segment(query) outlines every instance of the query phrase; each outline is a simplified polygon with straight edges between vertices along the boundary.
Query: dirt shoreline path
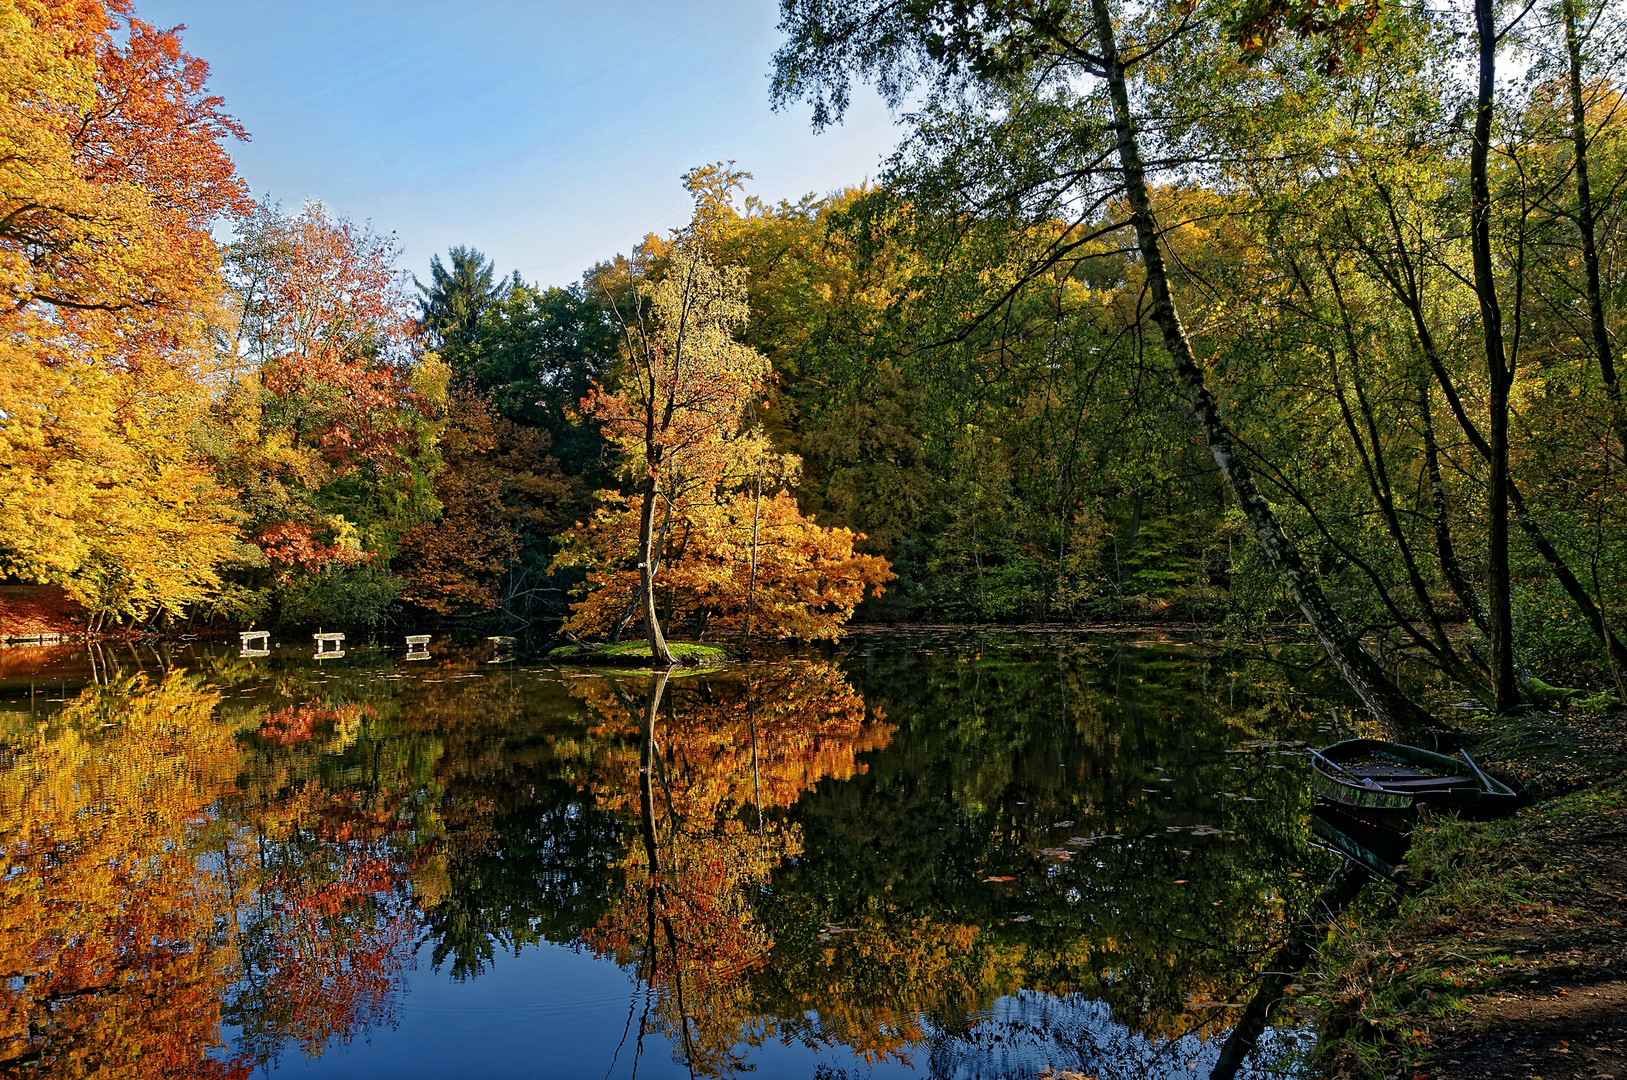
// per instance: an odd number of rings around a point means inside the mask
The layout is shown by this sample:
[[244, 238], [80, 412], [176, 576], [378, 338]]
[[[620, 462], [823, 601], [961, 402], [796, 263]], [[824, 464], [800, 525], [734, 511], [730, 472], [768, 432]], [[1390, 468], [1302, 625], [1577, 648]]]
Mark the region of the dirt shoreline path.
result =
[[1578, 712], [1540, 714], [1476, 733], [1474, 744], [1487, 768], [1520, 778], [1537, 797], [1536, 805], [1505, 821], [1478, 823], [1443, 820], [1419, 823], [1408, 867], [1426, 886], [1406, 893], [1375, 885], [1326, 946], [1318, 972], [1308, 983], [1325, 1015], [1320, 1071], [1333, 1078], [1464, 1080], [1627, 1080], [1627, 715]]

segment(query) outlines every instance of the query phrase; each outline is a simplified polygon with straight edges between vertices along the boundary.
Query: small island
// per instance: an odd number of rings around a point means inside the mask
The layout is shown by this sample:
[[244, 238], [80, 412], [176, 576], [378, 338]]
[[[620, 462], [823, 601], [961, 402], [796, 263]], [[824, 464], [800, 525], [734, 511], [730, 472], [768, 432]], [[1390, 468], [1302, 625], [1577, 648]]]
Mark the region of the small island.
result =
[[[568, 644], [551, 650], [546, 658], [555, 663], [578, 665], [605, 665], [621, 667], [635, 667], [650, 666], [653, 654], [647, 641], [575, 645]], [[732, 658], [729, 650], [721, 645], [670, 641], [665, 644], [675, 660], [688, 666], [711, 666]]]

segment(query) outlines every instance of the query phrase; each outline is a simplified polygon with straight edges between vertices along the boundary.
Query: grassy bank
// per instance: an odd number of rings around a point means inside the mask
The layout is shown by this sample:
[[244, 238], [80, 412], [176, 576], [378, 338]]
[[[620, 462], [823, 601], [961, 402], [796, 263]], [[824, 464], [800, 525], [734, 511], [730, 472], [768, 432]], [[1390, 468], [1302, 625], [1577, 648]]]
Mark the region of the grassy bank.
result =
[[1476, 732], [1472, 745], [1488, 768], [1521, 779], [1538, 799], [1534, 805], [1501, 822], [1466, 822], [1443, 817], [1419, 822], [1408, 868], [1422, 887], [1404, 890], [1375, 883], [1345, 915], [1303, 986], [1324, 1017], [1317, 1064], [1322, 1075], [1341, 1078], [1490, 1077], [1627, 1077], [1627, 815], [1627, 716], [1572, 709], [1560, 714], [1539, 714]]
[[[653, 655], [647, 642], [637, 641], [606, 645], [590, 646], [584, 649], [573, 645], [565, 645], [550, 651], [547, 658], [551, 661], [562, 663], [619, 666], [648, 666]], [[726, 648], [716, 645], [668, 641], [668, 649], [676, 659], [688, 665], [709, 665], [729, 660], [730, 654]]]

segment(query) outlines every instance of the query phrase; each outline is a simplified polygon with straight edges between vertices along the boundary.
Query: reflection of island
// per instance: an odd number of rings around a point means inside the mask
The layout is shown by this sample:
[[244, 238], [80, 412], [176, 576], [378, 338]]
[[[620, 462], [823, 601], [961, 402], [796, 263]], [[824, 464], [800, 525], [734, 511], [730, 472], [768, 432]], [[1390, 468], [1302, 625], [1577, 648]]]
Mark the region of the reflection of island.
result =
[[[754, 913], [754, 902], [777, 866], [801, 852], [798, 830], [779, 813], [826, 777], [845, 780], [864, 770], [857, 755], [885, 745], [892, 728], [871, 715], [837, 669], [825, 663], [796, 663], [709, 681], [691, 693], [677, 687], [669, 696], [667, 675], [655, 675], [636, 697], [615, 680], [583, 681], [576, 689], [605, 721], [595, 730], [609, 751], [596, 759], [590, 782], [602, 805], [638, 811], [640, 840], [622, 856], [623, 889], [584, 937], [592, 948], [636, 970], [652, 994], [647, 1004], [691, 1070], [712, 1076], [739, 1066], [743, 1049], [773, 1034], [758, 1016], [748, 977], [763, 967], [774, 942]], [[648, 1020], [638, 1020], [639, 1052]]]

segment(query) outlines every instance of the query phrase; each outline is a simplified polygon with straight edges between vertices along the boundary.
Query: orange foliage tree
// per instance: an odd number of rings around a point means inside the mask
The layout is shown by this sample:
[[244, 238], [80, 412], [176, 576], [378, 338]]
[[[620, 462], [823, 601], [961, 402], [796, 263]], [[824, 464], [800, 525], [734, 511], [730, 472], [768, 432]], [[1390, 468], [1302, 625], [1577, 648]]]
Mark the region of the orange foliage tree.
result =
[[[661, 584], [667, 619], [704, 635], [811, 639], [836, 639], [866, 591], [878, 592], [892, 576], [885, 558], [854, 552], [854, 543], [863, 536], [846, 529], [821, 527], [802, 514], [791, 494], [781, 491], [763, 497], [747, 490], [723, 497], [682, 502], [667, 530], [669, 547]], [[567, 535], [561, 561], [588, 567], [589, 594], [573, 607], [570, 628], [580, 634], [611, 632], [640, 582], [627, 554], [634, 549], [638, 516], [630, 500], [608, 496], [588, 524]]]
[[[715, 485], [726, 467], [728, 446], [739, 433], [743, 407], [762, 392], [769, 365], [759, 353], [734, 341], [733, 333], [747, 318], [742, 271], [713, 265], [697, 247], [681, 240], [666, 253], [664, 274], [654, 281], [647, 264], [640, 268], [625, 304], [611, 303], [623, 336], [625, 355], [614, 392], [599, 386], [581, 405], [602, 424], [605, 435], [625, 453], [636, 482], [638, 521], [634, 568], [638, 575], [636, 607], [642, 617], [653, 661], [674, 663], [661, 631], [656, 604], [656, 583], [671, 514], [696, 492]], [[664, 504], [665, 522], [656, 528], [658, 502]]]
[[624, 455], [636, 487], [630, 499], [606, 493], [604, 509], [566, 536], [557, 564], [587, 569], [586, 598], [574, 605], [568, 631], [616, 636], [635, 614], [642, 618], [654, 661], [671, 664], [659, 618], [659, 602], [665, 598], [670, 618], [751, 631], [761, 589], [765, 595], [760, 628], [778, 637], [836, 638], [867, 587], [877, 592], [891, 575], [883, 559], [853, 553], [854, 533], [808, 522], [788, 497], [763, 498], [764, 483], [788, 483], [797, 470], [796, 459], [773, 452], [761, 428], [744, 424], [747, 410], [764, 396], [770, 371], [766, 358], [734, 337], [748, 319], [744, 270], [715, 265], [706, 254], [710, 188], [692, 177], [697, 203], [696, 222], [669, 244], [652, 239], [628, 268], [634, 277], [628, 300], [613, 306], [624, 340], [624, 358], [613, 389], [598, 386], [582, 403]]
[[[524, 533], [551, 535], [570, 523], [561, 513], [581, 502], [583, 486], [578, 478], [566, 476], [549, 452], [549, 434], [543, 429], [524, 427], [496, 414], [487, 398], [461, 388], [450, 395], [438, 448], [445, 464], [434, 479], [434, 495], [442, 510], [436, 521], [415, 526], [403, 536], [403, 598], [439, 615], [496, 609], [503, 601], [502, 586], [521, 552]], [[511, 589], [521, 583], [510, 580]]]
[[127, 0], [45, 4], [0, 0], [0, 295], [0, 555], [0, 572], [60, 585], [98, 614], [144, 617], [158, 608], [175, 612], [212, 594], [235, 537], [228, 494], [219, 488], [189, 437], [209, 394], [206, 327], [219, 299], [219, 254], [209, 232], [214, 218], [246, 208], [245, 191], [222, 144], [244, 133], [205, 89], [207, 65], [182, 51], [177, 36], [133, 18]]
[[[296, 216], [266, 205], [242, 219], [228, 258], [231, 310], [217, 337], [217, 356], [229, 382], [215, 409], [214, 448], [219, 470], [242, 492], [241, 504], [255, 542], [245, 561], [270, 568], [271, 589], [285, 602], [290, 589], [312, 590], [327, 576], [346, 571], [369, 576], [375, 595], [370, 612], [347, 612], [369, 621], [395, 593], [386, 569], [406, 530], [434, 518], [433, 476], [440, 466], [437, 414], [447, 405], [446, 368], [432, 356], [416, 356], [415, 328], [393, 237], [381, 237], [312, 203]], [[321, 620], [321, 611], [282, 613]]]

